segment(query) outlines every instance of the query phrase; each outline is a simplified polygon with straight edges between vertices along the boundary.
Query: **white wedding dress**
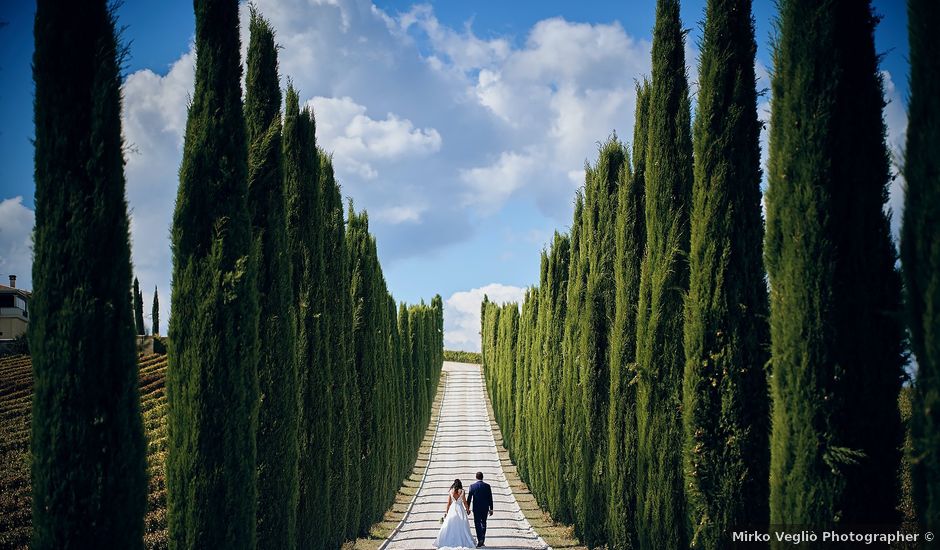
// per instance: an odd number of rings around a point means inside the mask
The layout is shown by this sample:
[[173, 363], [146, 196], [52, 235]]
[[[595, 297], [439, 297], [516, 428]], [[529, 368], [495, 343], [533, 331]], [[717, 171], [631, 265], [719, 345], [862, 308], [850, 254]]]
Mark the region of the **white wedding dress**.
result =
[[453, 498], [453, 494], [449, 495], [453, 500], [445, 517], [438, 536], [434, 543], [434, 547], [439, 548], [474, 548], [476, 544], [471, 535], [465, 503], [461, 497], [463, 496], [463, 491], [457, 492], [457, 498]]

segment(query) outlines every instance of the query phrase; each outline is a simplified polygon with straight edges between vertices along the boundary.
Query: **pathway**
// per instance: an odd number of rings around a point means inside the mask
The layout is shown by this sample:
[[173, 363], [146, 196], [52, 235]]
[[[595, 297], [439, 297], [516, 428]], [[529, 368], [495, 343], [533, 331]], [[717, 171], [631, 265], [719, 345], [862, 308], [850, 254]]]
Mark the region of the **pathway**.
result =
[[[437, 535], [447, 499], [447, 490], [455, 478], [460, 478], [466, 489], [473, 482], [476, 471], [483, 471], [485, 481], [491, 485], [494, 498], [494, 514], [488, 521], [486, 548], [495, 549], [549, 548], [526, 520], [508, 485], [500, 461], [487, 412], [487, 397], [479, 365], [445, 362], [443, 366], [445, 381], [442, 407], [432, 445], [428, 465], [416, 495], [408, 512], [397, 529], [382, 547], [389, 549], [430, 549]], [[471, 532], [475, 536], [471, 516]]]

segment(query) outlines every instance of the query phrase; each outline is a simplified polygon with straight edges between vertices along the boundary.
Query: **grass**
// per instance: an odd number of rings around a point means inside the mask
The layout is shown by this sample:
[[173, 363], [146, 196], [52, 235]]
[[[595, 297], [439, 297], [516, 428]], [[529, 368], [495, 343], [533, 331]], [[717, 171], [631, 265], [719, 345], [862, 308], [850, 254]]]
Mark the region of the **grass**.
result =
[[463, 363], [482, 364], [482, 359], [481, 354], [477, 352], [473, 352], [449, 350], [444, 350], [444, 354], [443, 357], [445, 361], [461, 362]]

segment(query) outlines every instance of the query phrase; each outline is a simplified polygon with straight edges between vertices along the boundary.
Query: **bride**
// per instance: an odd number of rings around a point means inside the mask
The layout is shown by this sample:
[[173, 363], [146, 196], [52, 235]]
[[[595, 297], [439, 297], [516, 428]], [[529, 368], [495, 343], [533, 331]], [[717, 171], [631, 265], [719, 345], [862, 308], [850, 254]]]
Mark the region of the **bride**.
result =
[[435, 548], [471, 548], [475, 547], [475, 543], [471, 535], [468, 520], [468, 508], [461, 480], [456, 478], [448, 492], [448, 501], [439, 535], [434, 543]]

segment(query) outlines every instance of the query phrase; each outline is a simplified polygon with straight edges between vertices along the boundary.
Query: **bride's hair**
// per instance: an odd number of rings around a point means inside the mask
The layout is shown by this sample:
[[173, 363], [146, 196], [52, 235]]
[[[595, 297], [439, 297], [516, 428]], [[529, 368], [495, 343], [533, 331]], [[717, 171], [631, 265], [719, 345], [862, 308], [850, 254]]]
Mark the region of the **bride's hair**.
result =
[[459, 479], [455, 479], [450, 489], [452, 492], [454, 489], [461, 490], [463, 488], [461, 480], [458, 478]]

